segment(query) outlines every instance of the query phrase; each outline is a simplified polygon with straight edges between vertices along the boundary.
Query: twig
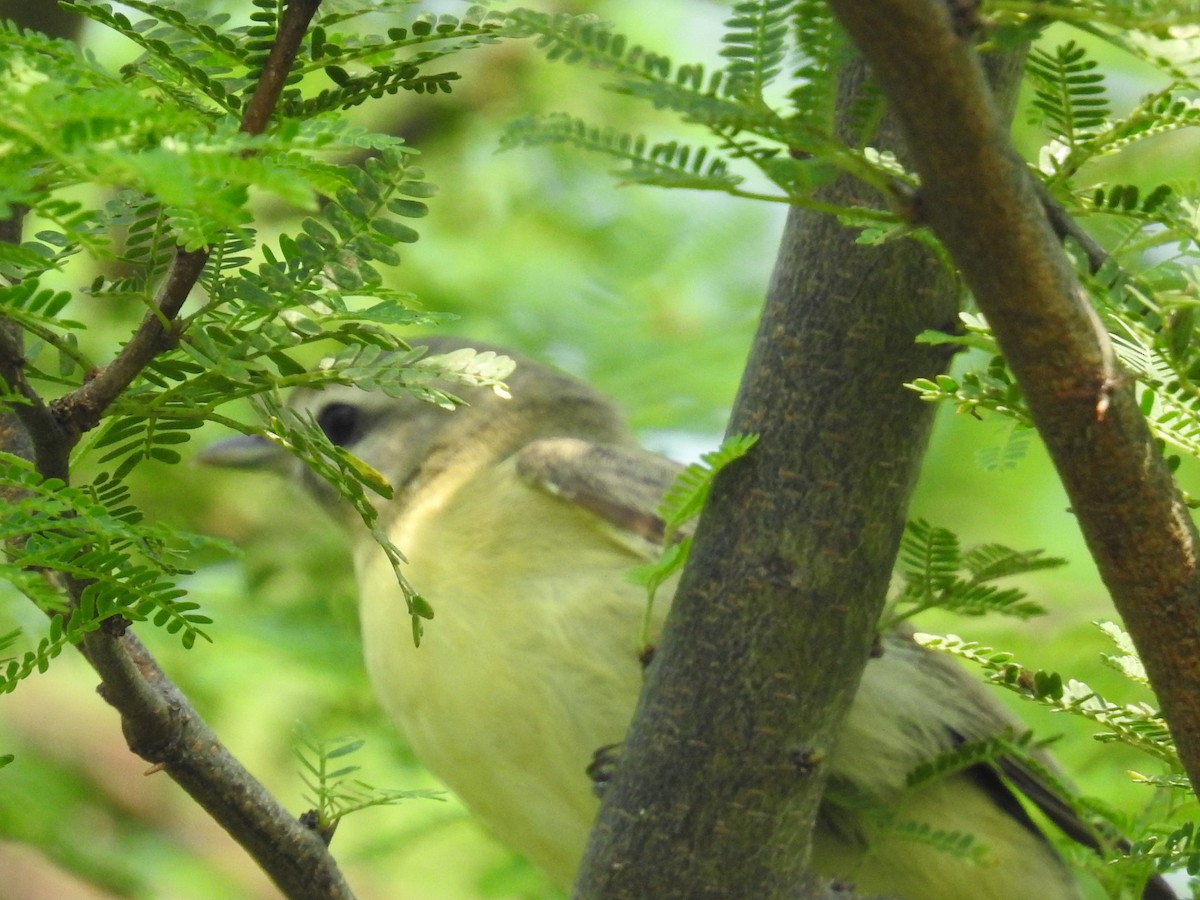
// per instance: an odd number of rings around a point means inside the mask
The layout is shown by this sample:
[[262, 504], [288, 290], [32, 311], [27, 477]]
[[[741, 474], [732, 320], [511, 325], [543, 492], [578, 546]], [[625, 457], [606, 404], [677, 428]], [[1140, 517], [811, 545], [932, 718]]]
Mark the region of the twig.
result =
[[1034, 184], [1050, 225], [1060, 240], [1071, 238], [1078, 244], [1087, 256], [1090, 274], [1095, 275], [1110, 257], [1107, 251], [1078, 224], [1075, 220], [1053, 197], [1044, 184], [1034, 180]]
[[[98, 371], [81, 387], [53, 403], [52, 407], [72, 447], [88, 429], [94, 428], [105, 411], [155, 356], [172, 346], [177, 337], [173, 324], [202, 272], [212, 250], [205, 247], [195, 250], [177, 248], [171, 267], [154, 303], [154, 308], [146, 315], [134, 336], [113, 361]], [[277, 35], [257, 86], [244, 111], [239, 131], [253, 135], [263, 133], [285, 86], [288, 73], [320, 0], [290, 0], [284, 12]]]
[[114, 635], [103, 629], [85, 636], [84, 654], [103, 679], [99, 694], [121, 714], [123, 733], [131, 750], [167, 773], [247, 851], [287, 897], [314, 900], [349, 898], [353, 896], [320, 835], [284, 809], [221, 743], [176, 685], [167, 678], [148, 651], [132, 633]]
[[293, 62], [310, 23], [320, 4], [320, 0], [290, 0], [280, 23], [275, 42], [269, 54], [257, 87], [246, 107], [240, 127], [241, 131], [248, 134], [260, 134], [264, 132], [283, 90]]
[[154, 357], [170, 347], [177, 336], [172, 329], [174, 320], [202, 272], [210, 252], [208, 248], [190, 251], [179, 248], [156, 301], [154, 310], [146, 315], [133, 337], [110, 363], [100, 369], [78, 389], [53, 402], [51, 406], [60, 423], [69, 449], [74, 446], [85, 433], [96, 426], [104, 412], [128, 387]]

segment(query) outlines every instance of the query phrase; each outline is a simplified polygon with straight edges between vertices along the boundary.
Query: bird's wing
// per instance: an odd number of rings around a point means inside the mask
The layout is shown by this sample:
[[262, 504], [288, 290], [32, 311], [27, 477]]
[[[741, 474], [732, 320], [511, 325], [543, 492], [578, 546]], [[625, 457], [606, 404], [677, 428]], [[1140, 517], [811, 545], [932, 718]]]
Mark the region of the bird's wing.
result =
[[664, 539], [664, 523], [657, 510], [667, 489], [683, 466], [633, 445], [601, 444], [573, 438], [547, 438], [532, 442], [517, 453], [517, 472], [525, 482], [593, 514], [612, 538], [644, 558], [657, 558]]
[[[1034, 767], [1016, 756], [1004, 756], [994, 761], [994, 768], [977, 767], [970, 773], [982, 787], [990, 791], [997, 803], [1019, 821], [1027, 821], [1027, 827], [1037, 828], [1022, 812], [1007, 806], [1000, 798], [1007, 788], [1018, 791], [1070, 839], [1106, 857], [1115, 852], [1128, 852], [1131, 844], [1118, 834], [1108, 833], [1082, 818], [1075, 806], [1064, 797], [1059, 789], [1037, 769], [1046, 767], [1049, 757], [1036, 758]], [[1178, 894], [1164, 877], [1156, 873], [1151, 875], [1144, 886], [1141, 896], [1142, 900], [1177, 900]], [[1054, 772], [1053, 777], [1057, 779], [1058, 773]]]
[[[1000, 756], [989, 763], [974, 766], [963, 773], [991, 796], [996, 805], [1037, 834], [1041, 832], [1016, 801], [1018, 794], [1034, 806], [1068, 838], [1103, 855], [1128, 850], [1129, 842], [1082, 817], [1078, 808], [1064, 793], [1075, 790], [1050, 754], [1044, 750], [1030, 749], [1027, 757], [1018, 754]], [[932, 666], [940, 679], [954, 688], [943, 692], [947, 699], [954, 698], [953, 704], [944, 704], [941, 710], [952, 744], [988, 738], [1008, 731], [1018, 735], [1024, 728], [1023, 724], [998, 701], [991, 690], [970, 675], [952, 658], [944, 654], [926, 650], [931, 655], [924, 660], [927, 673]], [[1178, 895], [1161, 876], [1153, 875], [1147, 883], [1142, 894], [1143, 900], [1171, 900]], [[887, 640], [893, 646], [911, 642], [911, 629], [901, 625]]]

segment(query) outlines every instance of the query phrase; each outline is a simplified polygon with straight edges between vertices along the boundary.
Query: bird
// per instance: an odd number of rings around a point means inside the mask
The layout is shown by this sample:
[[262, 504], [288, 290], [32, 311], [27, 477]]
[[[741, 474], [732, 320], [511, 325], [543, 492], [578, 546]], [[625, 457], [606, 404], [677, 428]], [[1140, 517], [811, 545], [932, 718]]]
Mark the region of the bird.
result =
[[[638, 640], [647, 597], [626, 575], [631, 568], [657, 558], [662, 537], [656, 506], [682, 466], [641, 447], [617, 405], [586, 382], [513, 352], [467, 340], [442, 336], [412, 342], [428, 347], [429, 360], [471, 349], [508, 355], [516, 364], [503, 392], [487, 386], [443, 386], [464, 402], [458, 408], [346, 385], [298, 389], [289, 401], [294, 413], [315, 423], [329, 440], [380, 473], [393, 487], [392, 497], [376, 501], [378, 523], [404, 555], [403, 573], [435, 611], [418, 647], [391, 563], [348, 502], [275, 443], [254, 435], [217, 443], [200, 456], [207, 464], [283, 471], [302, 484], [346, 529], [356, 576], [365, 664], [376, 695], [417, 756], [495, 835], [567, 888], [576, 874], [599, 802], [588, 772], [597, 751], [622, 743], [643, 681], [644, 660]], [[852, 883], [858, 891], [919, 900], [1081, 897], [1078, 884], [1016, 795], [1022, 792], [1072, 838], [1095, 845], [1095, 834], [1030, 766], [1015, 758], [973, 765], [910, 788], [909, 772], [964, 743], [1025, 730], [986, 689], [949, 657], [924, 649], [903, 625], [881, 633], [829, 761], [829, 784], [813, 836], [812, 865], [821, 875]], [[977, 852], [969, 859], [911, 836], [903, 826], [914, 823], [936, 832], [974, 835]], [[657, 603], [651, 628], [657, 634], [669, 603]]]

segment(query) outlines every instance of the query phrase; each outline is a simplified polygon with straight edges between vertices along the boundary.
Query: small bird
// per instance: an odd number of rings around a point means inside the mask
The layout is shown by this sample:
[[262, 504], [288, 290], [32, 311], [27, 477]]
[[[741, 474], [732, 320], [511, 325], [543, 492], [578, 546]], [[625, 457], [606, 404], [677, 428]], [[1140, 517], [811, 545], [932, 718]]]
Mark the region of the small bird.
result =
[[[419, 647], [414, 647], [409, 614], [389, 562], [348, 504], [311, 472], [266, 439], [237, 438], [206, 450], [202, 462], [291, 471], [344, 526], [353, 548], [366, 667], [381, 704], [407, 737], [416, 755], [499, 837], [566, 887], [573, 881], [598, 804], [587, 770], [598, 750], [623, 741], [644, 676], [638, 638], [647, 596], [626, 577], [630, 568], [656, 558], [662, 530], [654, 509], [681, 466], [640, 448], [616, 406], [586, 383], [515, 354], [456, 338], [425, 340], [432, 355], [473, 347], [501, 351], [517, 361], [506, 394], [486, 387], [446, 388], [468, 404], [452, 411], [421, 400], [341, 386], [296, 392], [290, 405], [315, 421], [329, 439], [383, 474], [395, 490], [392, 499], [377, 501], [381, 525], [406, 558], [405, 575], [436, 611]], [[830, 758], [830, 781], [814, 838], [812, 862], [819, 873], [853, 883], [858, 891], [921, 900], [1054, 900], [1081, 896], [1074, 880], [1014, 794], [1021, 790], [1072, 837], [1093, 844], [1092, 831], [1017, 759], [956, 771], [912, 789], [905, 785], [909, 771], [962, 743], [1025, 729], [951, 659], [919, 647], [905, 629], [883, 633]], [[903, 834], [909, 823], [974, 836], [980, 854], [970, 860]], [[667, 605], [660, 601], [653, 626], [658, 631]]]

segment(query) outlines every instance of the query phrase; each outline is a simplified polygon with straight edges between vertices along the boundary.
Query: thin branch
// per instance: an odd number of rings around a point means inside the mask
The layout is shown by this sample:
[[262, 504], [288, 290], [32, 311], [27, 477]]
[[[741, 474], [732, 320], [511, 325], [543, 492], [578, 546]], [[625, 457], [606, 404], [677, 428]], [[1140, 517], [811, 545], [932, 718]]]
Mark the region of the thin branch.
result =
[[131, 339], [117, 356], [75, 391], [55, 401], [52, 407], [61, 424], [68, 441], [68, 447], [73, 447], [85, 433], [96, 426], [104, 412], [129, 386], [153, 358], [171, 346], [176, 338], [172, 324], [203, 270], [209, 254], [208, 248], [190, 251], [178, 248], [153, 310], [148, 313]]
[[1091, 274], [1095, 275], [1110, 257], [1107, 251], [1079, 225], [1077, 221], [1056, 201], [1043, 183], [1036, 181], [1034, 183], [1049, 223], [1060, 240], [1070, 238], [1075, 241], [1086, 254]]
[[[122, 727], [131, 750], [162, 769], [188, 792], [248, 853], [289, 898], [348, 898], [352, 895], [321, 837], [290, 814], [228, 753], [176, 685], [171, 682], [118, 616], [85, 637], [81, 651], [102, 678], [100, 693], [121, 715]], [[156, 355], [169, 348], [177, 338], [177, 316], [204, 268], [210, 249], [190, 250], [179, 248], [153, 308], [117, 357], [79, 389], [47, 407], [26, 380], [19, 333], [0, 328], [0, 375], [25, 401], [10, 404], [32, 440], [39, 473], [67, 480], [69, 451]], [[244, 132], [261, 134], [286, 82], [287, 70], [320, 0], [292, 0], [285, 10], [276, 43], [241, 125]], [[66, 589], [76, 607], [87, 584], [67, 579]], [[5, 237], [19, 239], [19, 227], [6, 230]]]
[[321, 0], [290, 0], [281, 19], [277, 34], [255, 91], [247, 105], [240, 127], [241, 132], [254, 135], [264, 133], [282, 93], [300, 45], [319, 6]]
[[85, 636], [84, 654], [103, 679], [99, 692], [121, 715], [123, 732], [130, 749], [168, 774], [244, 848], [287, 897], [302, 900], [338, 900], [353, 896], [320, 835], [282, 807], [268, 791], [234, 758], [132, 633], [114, 634], [104, 629]]
[[[101, 369], [81, 387], [52, 404], [72, 447], [85, 432], [96, 426], [104, 412], [133, 381], [153, 358], [173, 345], [177, 337], [173, 324], [201, 274], [211, 252], [210, 246], [195, 250], [177, 249], [171, 267], [154, 303], [135, 334], [113, 361]], [[291, 0], [285, 8], [276, 38], [256, 88], [245, 109], [240, 127], [242, 133], [259, 134], [264, 132], [285, 86], [290, 68], [309, 25], [319, 6], [320, 0]]]
[[1140, 653], [1194, 788], [1200, 785], [1200, 538], [1136, 403], [1131, 380], [1119, 366], [1110, 343], [1046, 217], [1031, 173], [1013, 149], [1007, 127], [995, 112], [972, 45], [954, 34], [944, 0], [830, 0], [830, 4], [870, 63], [902, 121], [921, 184], [926, 219], [962, 271], [1023, 390], [1035, 422], [1055, 464], [1098, 569]]

